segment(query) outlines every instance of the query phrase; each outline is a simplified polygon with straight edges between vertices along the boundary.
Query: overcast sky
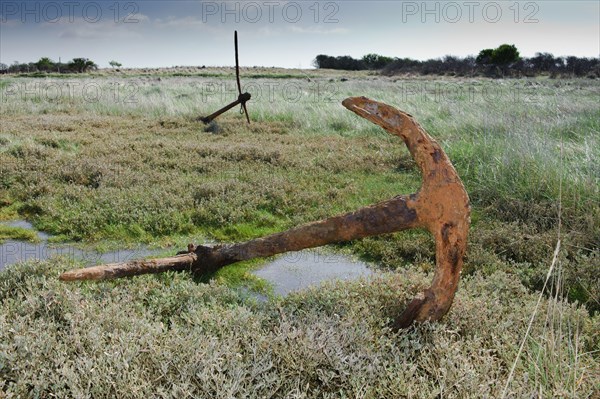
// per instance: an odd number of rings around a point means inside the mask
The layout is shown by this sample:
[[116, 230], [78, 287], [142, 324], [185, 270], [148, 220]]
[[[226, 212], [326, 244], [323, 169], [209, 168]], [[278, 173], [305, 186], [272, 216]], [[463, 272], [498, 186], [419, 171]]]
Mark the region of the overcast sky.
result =
[[120, 61], [125, 67], [164, 67], [182, 65], [230, 66], [234, 64], [233, 49], [233, 31], [238, 29], [240, 37], [240, 63], [244, 66], [310, 67], [316, 54], [349, 55], [358, 58], [368, 53], [424, 60], [451, 55], [463, 56], [476, 55], [482, 48], [493, 48], [504, 43], [515, 44], [523, 56], [532, 56], [537, 52], [550, 52], [557, 56], [568, 55], [598, 57], [600, 52], [600, 1], [458, 1], [454, 2], [392, 1], [169, 1], [19, 1], [1, 0], [0, 5], [0, 62], [5, 63], [37, 61], [41, 56], [65, 62], [75, 57], [90, 58], [102, 67], [107, 67], [110, 60]]

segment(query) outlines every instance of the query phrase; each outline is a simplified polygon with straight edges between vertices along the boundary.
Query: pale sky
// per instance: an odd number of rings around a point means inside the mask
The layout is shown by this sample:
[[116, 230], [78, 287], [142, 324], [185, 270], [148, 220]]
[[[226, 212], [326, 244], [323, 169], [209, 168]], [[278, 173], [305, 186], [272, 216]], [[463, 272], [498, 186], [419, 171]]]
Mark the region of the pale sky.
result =
[[368, 53], [421, 60], [452, 55], [462, 56], [475, 55], [483, 48], [493, 48], [504, 43], [515, 44], [523, 56], [532, 56], [537, 52], [549, 52], [557, 56], [568, 55], [598, 57], [600, 53], [600, 1], [339, 1], [82, 1], [17, 1], [1, 0], [0, 5], [0, 62], [11, 65], [14, 61], [34, 62], [45, 56], [65, 62], [76, 57], [90, 58], [101, 67], [107, 67], [110, 60], [119, 61], [126, 67], [213, 66], [234, 66], [233, 31], [238, 29], [240, 44], [240, 62], [242, 66], [309, 67], [317, 54], [348, 55], [359, 58]]

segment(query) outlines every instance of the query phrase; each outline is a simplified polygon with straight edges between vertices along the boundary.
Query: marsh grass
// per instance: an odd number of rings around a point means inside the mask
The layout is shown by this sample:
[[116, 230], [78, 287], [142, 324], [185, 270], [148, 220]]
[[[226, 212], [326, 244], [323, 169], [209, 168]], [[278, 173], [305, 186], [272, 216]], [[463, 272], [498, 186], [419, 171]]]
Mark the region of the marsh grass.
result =
[[0, 225], [0, 244], [7, 240], [16, 240], [32, 242], [36, 242], [38, 239], [36, 232], [22, 228], [3, 225]]
[[[383, 269], [396, 272], [368, 282], [341, 283], [275, 300], [268, 287], [248, 272], [260, 263], [233, 264], [204, 285], [186, 275], [163, 275], [109, 283], [66, 286], [56, 281], [57, 272], [75, 266], [65, 259], [17, 265], [0, 274], [0, 391], [19, 396], [79, 396], [238, 397], [499, 397], [535, 303], [535, 291], [541, 291], [556, 242], [559, 196], [562, 200], [562, 247], [557, 274], [560, 290], [545, 293], [533, 330], [518, 361], [507, 397], [593, 397], [598, 393], [598, 340], [600, 297], [598, 273], [600, 236], [600, 118], [598, 82], [578, 80], [395, 79], [361, 73], [246, 71], [245, 84], [254, 97], [248, 105], [253, 122], [249, 127], [234, 110], [218, 118], [218, 133], [207, 133], [196, 117], [209, 114], [237, 97], [232, 69], [106, 72], [74, 79], [0, 78], [0, 219], [26, 218], [59, 240], [106, 246], [144, 243], [182, 248], [187, 242], [236, 241], [261, 236], [419, 189], [420, 176], [401, 141], [344, 109], [339, 102], [347, 96], [365, 95], [409, 111], [448, 153], [468, 189], [473, 207], [473, 222], [464, 272], [465, 276], [452, 311], [443, 323], [392, 335], [385, 325], [427, 282], [434, 265], [433, 239], [424, 231], [410, 231], [338, 244], [337, 250], [359, 255]], [[48, 95], [52, 84], [71, 89], [74, 95]], [[98, 89], [98, 99], [90, 102], [81, 87]], [[271, 297], [265, 303], [249, 298], [251, 290]]]
[[18, 216], [18, 211], [22, 204], [17, 203], [6, 197], [0, 197], [0, 204], [2, 205], [0, 208], [0, 221], [4, 221], [17, 219], [19, 215]]
[[[499, 397], [537, 295], [529, 293], [519, 282], [505, 273], [465, 278], [452, 310], [443, 323], [427, 324], [394, 335], [386, 324], [429, 280], [422, 272], [384, 274], [369, 280], [333, 283], [275, 300], [259, 302], [247, 298], [243, 293], [218, 283], [198, 284], [185, 274], [169, 274], [108, 283], [66, 285], [56, 280], [57, 273], [75, 265], [60, 259], [49, 262], [17, 265], [0, 274], [0, 389], [10, 396], [128, 397], [299, 397], [428, 398], [436, 395], [452, 398]], [[541, 390], [544, 397], [594, 397], [599, 366], [590, 341], [598, 327], [598, 318], [590, 318], [582, 309], [553, 299], [542, 300], [541, 313], [561, 313], [563, 322], [549, 324], [539, 317], [532, 327], [531, 342], [523, 353], [507, 397], [535, 397]], [[549, 331], [562, 337], [550, 340]]]

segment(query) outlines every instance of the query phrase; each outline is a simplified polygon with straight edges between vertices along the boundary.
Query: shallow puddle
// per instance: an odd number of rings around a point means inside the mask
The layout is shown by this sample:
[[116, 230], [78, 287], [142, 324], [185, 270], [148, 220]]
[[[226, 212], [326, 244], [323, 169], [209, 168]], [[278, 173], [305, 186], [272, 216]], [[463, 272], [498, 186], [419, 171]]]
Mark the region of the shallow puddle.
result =
[[252, 273], [266, 280], [272, 284], [276, 294], [284, 296], [291, 292], [296, 291], [331, 280], [352, 280], [368, 276], [373, 273], [365, 263], [337, 254], [324, 253], [312, 250], [307, 250], [285, 254]]
[[[40, 242], [34, 243], [12, 240], [8, 240], [0, 245], [0, 271], [6, 267], [13, 264], [24, 261], [35, 260], [42, 261], [55, 256], [61, 256], [80, 261], [89, 266], [106, 263], [110, 263], [125, 262], [131, 260], [138, 259], [158, 254], [163, 250], [153, 250], [143, 247], [132, 249], [125, 249], [109, 252], [101, 253], [94, 250], [87, 250], [68, 245], [48, 244], [49, 235], [41, 232], [37, 232]], [[5, 223], [6, 226], [18, 227], [34, 231], [34, 227], [27, 221], [21, 220]]]
[[[275, 294], [284, 296], [291, 292], [300, 290], [331, 280], [352, 280], [371, 275], [372, 271], [368, 268], [367, 264], [342, 255], [322, 252], [313, 249], [285, 254], [268, 263], [252, 273], [272, 284]], [[93, 250], [82, 249], [71, 245], [49, 244], [47, 240], [51, 237], [46, 233], [37, 232], [40, 242], [36, 243], [8, 240], [0, 245], [0, 271], [8, 266], [19, 262], [33, 260], [43, 261], [55, 256], [61, 256], [80, 261], [89, 266], [108, 263], [124, 262], [156, 255], [165, 250], [153, 250], [143, 247], [132, 249], [126, 249], [103, 253]], [[35, 230], [33, 226], [26, 221], [12, 221], [4, 224], [9, 226]]]

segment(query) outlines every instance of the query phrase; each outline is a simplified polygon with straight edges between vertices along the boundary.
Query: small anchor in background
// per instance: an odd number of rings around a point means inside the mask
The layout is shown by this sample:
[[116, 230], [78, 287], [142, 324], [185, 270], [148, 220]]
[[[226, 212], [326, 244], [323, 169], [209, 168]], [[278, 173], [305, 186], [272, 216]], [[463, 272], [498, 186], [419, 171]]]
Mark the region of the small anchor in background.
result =
[[246, 92], [244, 93], [241, 92], [241, 87], [239, 69], [238, 44], [237, 30], [234, 33], [235, 56], [236, 66], [236, 72], [237, 86], [239, 95], [237, 100], [229, 104], [210, 115], [199, 119], [206, 124], [210, 123], [220, 115], [225, 112], [238, 105], [241, 104], [241, 110], [240, 112], [245, 114], [248, 123], [250, 123], [250, 120], [246, 105], [246, 102], [251, 99], [251, 94]]

